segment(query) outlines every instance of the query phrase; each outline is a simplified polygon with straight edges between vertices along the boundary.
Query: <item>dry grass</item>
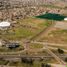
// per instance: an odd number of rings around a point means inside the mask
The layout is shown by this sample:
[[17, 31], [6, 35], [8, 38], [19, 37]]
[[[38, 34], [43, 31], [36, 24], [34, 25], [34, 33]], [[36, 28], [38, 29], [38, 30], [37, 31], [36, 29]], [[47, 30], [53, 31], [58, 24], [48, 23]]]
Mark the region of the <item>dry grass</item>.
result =
[[55, 43], [61, 43], [66, 44], [67, 42], [67, 30], [57, 29], [53, 30], [52, 31], [48, 33], [48, 35], [42, 38], [41, 41], [45, 41]]
[[[0, 31], [0, 35], [1, 33], [0, 37], [4, 39], [7, 38], [5, 39], [11, 40], [15, 40], [19, 39], [17, 40], [23, 39], [27, 39], [32, 37], [38, 33], [45, 28], [48, 27], [49, 23], [49, 21], [35, 18], [29, 18], [25, 19], [21, 19], [16, 21], [18, 23], [13, 25], [15, 26], [7, 31], [9, 32]], [[3, 35], [3, 33], [4, 33], [4, 34]]]

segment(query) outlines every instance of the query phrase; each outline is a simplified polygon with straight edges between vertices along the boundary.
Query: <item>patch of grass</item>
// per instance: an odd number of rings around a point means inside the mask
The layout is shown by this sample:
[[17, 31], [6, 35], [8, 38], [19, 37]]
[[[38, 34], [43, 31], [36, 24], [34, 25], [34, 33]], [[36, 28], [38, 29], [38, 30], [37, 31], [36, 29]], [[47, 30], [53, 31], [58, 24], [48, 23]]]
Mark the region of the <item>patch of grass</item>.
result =
[[50, 26], [51, 25], [53, 21], [47, 20], [46, 21], [38, 25], [41, 27], [45, 27], [45, 28]]
[[10, 61], [3, 60], [0, 60], [0, 65], [8, 65], [6, 64]]
[[6, 33], [8, 34], [0, 35], [1, 36], [2, 36], [3, 40], [5, 38], [11, 40], [17, 39], [26, 38], [35, 34], [35, 31], [31, 30], [27, 28], [23, 28], [19, 27], [20, 28], [16, 28], [14, 32], [14, 34]]
[[30, 44], [30, 48], [33, 49], [38, 49], [43, 48], [43, 45], [41, 44]]
[[33, 35], [35, 33], [33, 31], [27, 28], [17, 28], [15, 31], [15, 36], [17, 37], [21, 36], [19, 37], [24, 37], [24, 38], [28, 36]]
[[12, 66], [16, 66], [20, 63], [18, 62], [10, 62], [10, 64], [8, 65]]
[[[14, 24], [16, 26], [8, 30], [8, 32], [0, 31], [1, 35], [0, 33], [0, 38], [3, 39], [7, 40], [5, 39], [10, 40], [21, 40], [33, 38], [35, 36], [44, 29], [45, 29], [51, 25], [52, 23], [53, 22], [43, 19], [36, 18], [34, 17], [35, 18], [30, 18], [22, 19], [15, 21], [18, 23], [16, 25]], [[4, 34], [3, 35], [3, 33], [4, 33]]]
[[58, 43], [66, 44], [67, 42], [67, 30], [54, 30], [49, 33], [48, 34], [48, 35], [42, 38], [41, 41], [45, 41], [49, 42]]
[[67, 30], [55, 30], [57, 31], [53, 31], [50, 33], [48, 34], [60, 34], [67, 33]]
[[49, 20], [42, 19], [34, 17], [32, 18], [22, 19], [24, 20], [20, 19], [19, 22], [22, 26], [23, 24], [28, 26], [28, 25], [34, 28], [40, 29], [40, 30], [46, 27], [46, 23], [49, 24], [52, 22]]

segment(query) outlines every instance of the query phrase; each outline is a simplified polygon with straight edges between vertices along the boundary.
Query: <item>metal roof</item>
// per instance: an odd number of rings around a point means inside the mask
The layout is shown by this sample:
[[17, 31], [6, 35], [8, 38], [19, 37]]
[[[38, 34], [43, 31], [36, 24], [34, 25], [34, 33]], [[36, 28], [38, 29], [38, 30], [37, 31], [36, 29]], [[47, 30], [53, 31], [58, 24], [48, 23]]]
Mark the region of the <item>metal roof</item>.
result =
[[10, 22], [4, 21], [2, 22], [0, 22], [0, 27], [9, 27], [10, 26]]

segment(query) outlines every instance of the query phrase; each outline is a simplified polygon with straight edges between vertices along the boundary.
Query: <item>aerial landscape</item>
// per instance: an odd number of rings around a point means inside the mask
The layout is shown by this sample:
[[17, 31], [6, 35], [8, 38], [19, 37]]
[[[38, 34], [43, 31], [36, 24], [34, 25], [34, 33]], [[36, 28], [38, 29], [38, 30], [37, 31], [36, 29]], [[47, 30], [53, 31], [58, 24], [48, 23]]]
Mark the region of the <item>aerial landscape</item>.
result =
[[67, 0], [0, 0], [0, 67], [67, 67]]

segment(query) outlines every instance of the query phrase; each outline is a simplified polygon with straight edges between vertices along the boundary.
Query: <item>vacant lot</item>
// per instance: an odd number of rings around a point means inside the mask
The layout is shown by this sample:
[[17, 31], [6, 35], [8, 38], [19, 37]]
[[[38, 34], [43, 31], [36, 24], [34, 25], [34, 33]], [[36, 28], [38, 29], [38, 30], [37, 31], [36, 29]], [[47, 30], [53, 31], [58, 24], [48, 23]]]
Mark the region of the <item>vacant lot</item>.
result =
[[10, 29], [6, 31], [0, 31], [0, 37], [4, 39], [6, 38], [7, 39], [12, 40], [23, 39], [27, 39], [32, 37], [38, 33], [43, 29], [49, 26], [51, 22], [48, 21], [43, 19], [31, 18], [29, 18], [25, 19], [21, 19], [16, 21], [17, 23], [13, 25], [15, 26]]
[[56, 22], [56, 25], [54, 27], [67, 30], [67, 23], [65, 22]]
[[66, 44], [67, 42], [67, 30], [59, 29], [54, 29], [56, 30], [52, 30], [49, 34], [48, 32], [48, 35], [42, 38], [41, 41], [44, 41], [56, 43], [61, 43]]

